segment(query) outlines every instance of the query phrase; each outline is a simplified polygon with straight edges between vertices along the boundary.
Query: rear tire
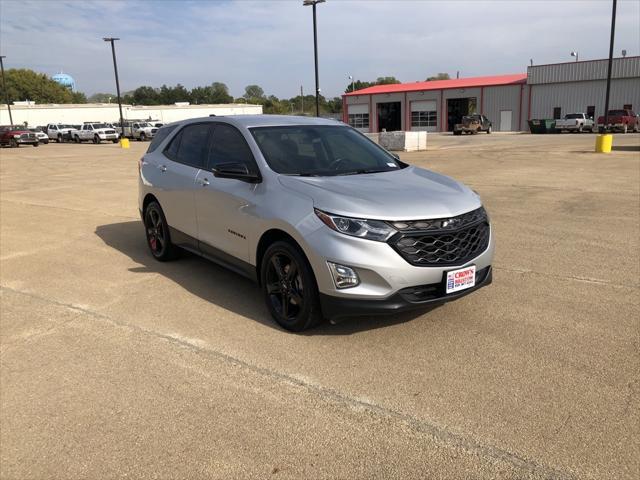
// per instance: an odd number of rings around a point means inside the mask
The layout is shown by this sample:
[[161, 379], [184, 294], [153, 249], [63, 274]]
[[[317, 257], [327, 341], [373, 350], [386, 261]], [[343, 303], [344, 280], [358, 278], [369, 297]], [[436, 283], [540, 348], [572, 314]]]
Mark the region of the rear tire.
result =
[[58, 134], [57, 139], [56, 138], [57, 143], [63, 143], [63, 136], [60, 134]]
[[34, 147], [38, 147], [39, 146], [39, 142], [37, 142], [31, 145]]
[[75, 135], [74, 138], [74, 142], [77, 143], [81, 143], [80, 140], [79, 136], [77, 135]]
[[622, 129], [622, 133], [624, 134], [628, 133], [628, 125], [626, 124], [624, 124]]
[[583, 126], [581, 125], [579, 125], [577, 131], [579, 133], [583, 133]]
[[311, 328], [322, 321], [317, 284], [312, 270], [305, 256], [298, 246], [288, 241], [278, 241], [269, 246], [264, 255], [261, 264], [261, 286], [266, 305], [273, 319], [284, 329], [294, 332], [298, 332]]
[[147, 242], [147, 245], [152, 255], [156, 260], [164, 262], [175, 258], [176, 248], [171, 241], [169, 227], [163, 212], [158, 202], [152, 201], [147, 206], [144, 213], [144, 223]]

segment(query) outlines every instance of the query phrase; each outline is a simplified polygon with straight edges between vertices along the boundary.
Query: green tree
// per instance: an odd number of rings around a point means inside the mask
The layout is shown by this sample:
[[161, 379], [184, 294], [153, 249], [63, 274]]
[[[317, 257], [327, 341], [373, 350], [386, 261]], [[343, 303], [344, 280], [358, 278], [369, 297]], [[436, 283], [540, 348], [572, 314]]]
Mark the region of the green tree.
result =
[[260, 103], [265, 97], [264, 90], [260, 86], [256, 85], [249, 85], [245, 87], [245, 93], [243, 96], [246, 100], [252, 103]]
[[87, 103], [87, 99], [86, 95], [82, 92], [76, 92], [71, 92], [71, 102], [75, 104], [82, 104]]
[[[73, 92], [59, 84], [44, 74], [28, 69], [8, 69], [5, 73], [5, 78], [7, 91], [10, 102], [29, 100], [38, 103], [70, 103], [74, 101]], [[4, 89], [0, 83], [0, 91], [1, 97], [4, 101], [5, 95]]]
[[352, 83], [350, 82], [345, 90], [345, 93], [349, 93], [353, 90], [357, 91], [374, 85], [376, 83], [372, 82], [357, 80], [356, 80]]
[[384, 77], [378, 77], [375, 82], [375, 85], [397, 84], [401, 83], [400, 81], [393, 76], [388, 76]]
[[450, 79], [450, 75], [447, 73], [438, 73], [434, 76], [431, 76], [426, 79], [426, 81], [448, 80]]

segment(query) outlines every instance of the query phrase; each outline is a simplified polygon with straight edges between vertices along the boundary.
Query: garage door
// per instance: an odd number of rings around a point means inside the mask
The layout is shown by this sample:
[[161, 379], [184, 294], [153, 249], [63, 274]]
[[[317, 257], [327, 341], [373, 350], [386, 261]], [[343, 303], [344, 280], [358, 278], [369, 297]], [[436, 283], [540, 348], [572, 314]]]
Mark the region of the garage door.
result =
[[411, 111], [436, 111], [436, 101], [432, 100], [428, 100], [430, 101], [416, 101], [411, 103]]

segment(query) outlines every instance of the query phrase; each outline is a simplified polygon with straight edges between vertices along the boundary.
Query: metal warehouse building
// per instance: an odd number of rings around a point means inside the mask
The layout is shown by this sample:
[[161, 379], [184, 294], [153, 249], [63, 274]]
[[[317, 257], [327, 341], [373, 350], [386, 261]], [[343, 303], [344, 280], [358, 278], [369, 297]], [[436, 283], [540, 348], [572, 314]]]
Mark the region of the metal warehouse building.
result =
[[[528, 73], [387, 85], [377, 85], [343, 95], [343, 121], [364, 132], [398, 131], [430, 131], [435, 132], [452, 131], [454, 123], [459, 123], [462, 116], [474, 113], [482, 114], [488, 117], [497, 131], [522, 131], [528, 129], [527, 119], [536, 118], [560, 118], [567, 113], [584, 112], [596, 117], [603, 114], [606, 83], [607, 60], [585, 61], [528, 67]], [[640, 57], [614, 58], [610, 104], [611, 109], [640, 107]]]

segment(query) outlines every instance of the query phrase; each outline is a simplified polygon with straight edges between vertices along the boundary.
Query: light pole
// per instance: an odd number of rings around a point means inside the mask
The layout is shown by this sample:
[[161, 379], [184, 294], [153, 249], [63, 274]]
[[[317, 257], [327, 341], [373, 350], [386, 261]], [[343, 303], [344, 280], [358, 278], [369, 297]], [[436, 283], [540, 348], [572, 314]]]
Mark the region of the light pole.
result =
[[12, 117], [9, 100], [8, 91], [6, 87], [5, 76], [3, 62], [2, 58], [7, 58], [4, 56], [0, 56], [0, 68], [2, 77], [3, 87], [5, 94], [5, 100], [7, 105], [10, 123], [10, 125], [13, 125]]
[[352, 75], [349, 75], [349, 79], [351, 80], [352, 88], [352, 94], [355, 90], [354, 85], [354, 80]]
[[114, 68], [116, 84], [118, 105], [119, 107], [120, 120], [121, 134], [122, 139], [124, 135], [124, 122], [122, 110], [122, 106], [120, 90], [118, 73], [114, 42], [121, 39], [113, 37], [104, 37], [103, 40], [111, 44], [112, 53]]
[[315, 67], [316, 105], [316, 116], [319, 117], [319, 96], [320, 90], [319, 86], [318, 63], [317, 36], [316, 8], [317, 3], [323, 3], [327, 0], [303, 0], [303, 6], [312, 6], [313, 10], [313, 19], [314, 41], [314, 51]]
[[572, 51], [570, 55], [576, 58], [576, 62], [578, 62], [579, 56], [578, 52], [576, 51]]
[[612, 71], [612, 65], [614, 46], [615, 30], [616, 12], [617, 0], [613, 0], [611, 24], [610, 43], [609, 55], [608, 59], [607, 78], [605, 100], [604, 125], [605, 131], [608, 124], [610, 91]]

